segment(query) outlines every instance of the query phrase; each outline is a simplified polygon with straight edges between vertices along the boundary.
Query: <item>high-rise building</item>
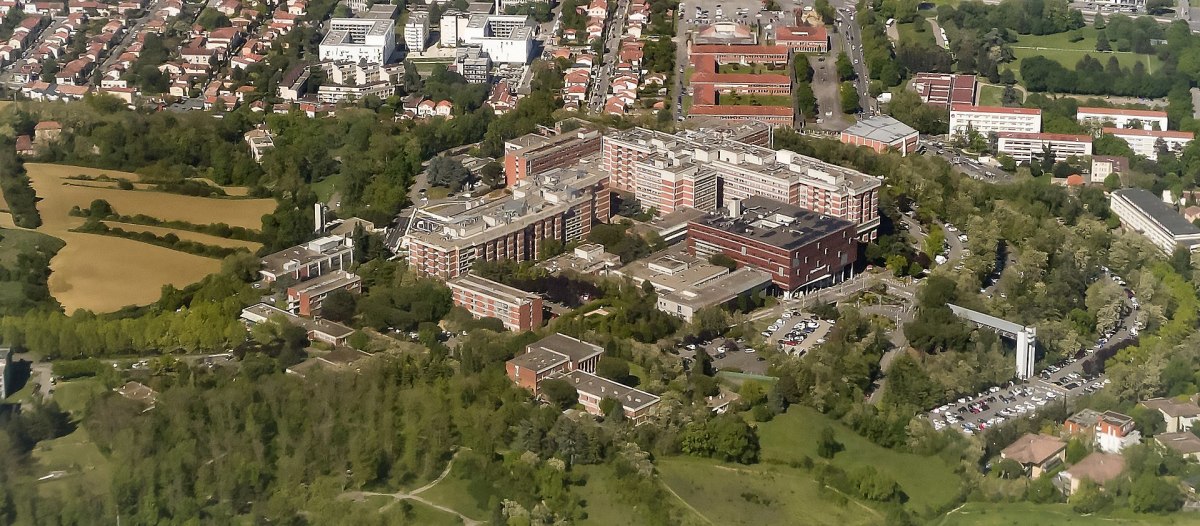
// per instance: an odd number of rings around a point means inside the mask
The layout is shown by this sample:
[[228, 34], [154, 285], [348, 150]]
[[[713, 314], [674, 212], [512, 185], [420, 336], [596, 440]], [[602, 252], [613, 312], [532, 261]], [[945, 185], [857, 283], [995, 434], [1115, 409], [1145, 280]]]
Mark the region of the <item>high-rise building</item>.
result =
[[330, 20], [330, 29], [323, 39], [319, 47], [319, 56], [322, 61], [341, 61], [345, 60], [355, 62], [363, 61], [375, 64], [385, 64], [390, 60], [395, 48], [395, 21], [389, 18], [335, 18]]
[[410, 13], [404, 28], [404, 40], [407, 48], [410, 53], [421, 53], [425, 51], [430, 32], [429, 13], [422, 11], [414, 11]]

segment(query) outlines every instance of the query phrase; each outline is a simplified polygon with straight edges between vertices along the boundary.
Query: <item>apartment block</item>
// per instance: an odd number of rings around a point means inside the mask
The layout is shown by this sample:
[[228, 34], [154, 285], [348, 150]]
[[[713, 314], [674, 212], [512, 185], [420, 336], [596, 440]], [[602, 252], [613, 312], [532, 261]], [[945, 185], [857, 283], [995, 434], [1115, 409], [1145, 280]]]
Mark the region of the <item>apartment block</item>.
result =
[[762, 123], [748, 123], [726, 130], [707, 130], [703, 132], [685, 131], [675, 135], [642, 128], [636, 128], [608, 133], [603, 136], [602, 145], [601, 165], [604, 172], [610, 174], [610, 184], [613, 189], [631, 193], [636, 191], [636, 178], [634, 172], [634, 163], [648, 159], [651, 154], [661, 150], [705, 148], [725, 140], [730, 140], [761, 147], [768, 147], [773, 139], [771, 127]]
[[1037, 133], [1041, 132], [1041, 109], [994, 107], [953, 104], [950, 111], [950, 134], [956, 136], [966, 136], [970, 130], [985, 136], [991, 133], [1010, 132]]
[[328, 295], [339, 290], [345, 290], [355, 294], [361, 292], [361, 277], [344, 270], [338, 270], [300, 283], [287, 289], [288, 310], [302, 316], [313, 316], [320, 313], [323, 302]]
[[468, 273], [446, 282], [452, 292], [454, 304], [465, 308], [476, 318], [490, 317], [500, 319], [508, 330], [518, 332], [533, 330], [541, 326], [543, 319], [543, 303], [541, 297], [473, 274]]
[[1091, 163], [1091, 182], [1096, 183], [1103, 183], [1108, 176], [1114, 173], [1119, 175], [1128, 171], [1129, 167], [1128, 159], [1124, 157], [1114, 156], [1105, 156], [1093, 155]]
[[559, 333], [555, 333], [528, 345], [524, 353], [506, 361], [506, 370], [509, 378], [519, 386], [529, 390], [535, 394], [539, 394], [540, 383], [546, 379], [556, 377], [576, 370], [588, 373], [594, 373], [603, 349], [598, 346]]
[[[872, 239], [879, 225], [878, 196], [881, 185], [881, 179], [784, 150], [776, 150], [738, 140], [738, 132], [726, 136], [709, 132], [689, 132], [673, 135], [636, 128], [605, 136], [602, 163], [604, 171], [612, 176], [612, 188], [647, 195], [664, 185], [654, 185], [653, 172], [646, 167], [657, 159], [674, 158], [697, 165], [716, 174], [724, 201], [760, 196], [850, 221], [857, 225], [857, 237], [864, 240]], [[754, 127], [747, 127], [741, 133], [751, 131]]]
[[[507, 186], [512, 186], [518, 181], [553, 170], [575, 166], [581, 159], [600, 153], [602, 141], [601, 133], [594, 127], [573, 119], [557, 124], [555, 128], [542, 127], [537, 132], [521, 136], [505, 142], [505, 177]], [[576, 127], [568, 131], [564, 127]]]
[[1051, 151], [1056, 162], [1063, 161], [1072, 156], [1081, 157], [1092, 155], [1092, 136], [1081, 135], [1038, 133], [1001, 132], [997, 134], [997, 149], [998, 153], [1010, 156], [1018, 163], [1027, 162], [1033, 159], [1043, 159], [1047, 148]]
[[723, 253], [741, 264], [765, 271], [776, 285], [788, 293], [841, 280], [857, 259], [856, 230], [852, 222], [769, 199], [758, 196], [731, 200], [726, 210], [707, 214], [689, 223], [687, 249], [691, 255], [706, 258], [718, 253]]
[[260, 274], [266, 282], [273, 282], [283, 279], [301, 281], [311, 279], [334, 271], [348, 269], [353, 262], [353, 249], [348, 240], [341, 236], [327, 236], [263, 257]]
[[348, 61], [355, 62], [364, 61], [368, 63], [383, 64], [388, 63], [395, 49], [395, 21], [389, 18], [332, 18], [330, 22], [330, 29], [319, 45], [319, 55], [321, 61]]
[[410, 53], [424, 53], [430, 34], [430, 28], [429, 13], [424, 11], [411, 11], [404, 28], [404, 41], [407, 48]]
[[1177, 246], [1184, 246], [1194, 251], [1200, 242], [1200, 229], [1187, 220], [1175, 210], [1146, 190], [1139, 188], [1127, 188], [1114, 191], [1110, 197], [1110, 208], [1126, 228], [1142, 234], [1167, 254], [1171, 254]]
[[1108, 127], [1127, 129], [1139, 129], [1148, 131], [1155, 130], [1168, 130], [1168, 119], [1166, 111], [1139, 110], [1107, 108], [1079, 107], [1077, 111], [1077, 119], [1080, 124], [1101, 128]]
[[467, 273], [477, 259], [488, 261], [507, 259], [522, 261], [535, 259], [544, 241], [552, 238], [565, 244], [585, 238], [594, 223], [608, 221], [610, 214], [609, 175], [596, 170], [558, 169], [519, 181], [513, 186], [511, 195], [489, 201], [482, 199], [443, 204], [417, 209], [402, 243], [409, 248], [409, 264], [419, 272], [447, 280]]
[[718, 184], [716, 172], [695, 161], [689, 152], [677, 153], [669, 150], [652, 153], [645, 161], [635, 162], [634, 169], [636, 182], [635, 195], [643, 207], [656, 209], [659, 214], [668, 214], [683, 208], [692, 208], [705, 211], [717, 208], [717, 188]]
[[1178, 154], [1194, 139], [1194, 132], [1159, 130], [1126, 129], [1114, 128], [1103, 128], [1101, 133], [1110, 134], [1127, 142], [1135, 154], [1145, 157], [1151, 160], [1157, 160], [1160, 150]]

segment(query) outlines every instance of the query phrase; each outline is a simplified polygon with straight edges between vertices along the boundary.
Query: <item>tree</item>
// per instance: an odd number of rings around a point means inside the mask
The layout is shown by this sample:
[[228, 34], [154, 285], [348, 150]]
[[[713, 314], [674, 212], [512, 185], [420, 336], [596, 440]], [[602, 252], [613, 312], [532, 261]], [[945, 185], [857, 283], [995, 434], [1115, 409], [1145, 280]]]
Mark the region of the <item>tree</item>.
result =
[[738, 264], [734, 259], [722, 252], [718, 252], [709, 257], [709, 262], [711, 264], [725, 267], [731, 271], [738, 269]]
[[1103, 183], [1106, 190], [1111, 192], [1121, 188], [1122, 184], [1121, 179], [1119, 174], [1114, 172], [1115, 173], [1111, 173], [1105, 178]]
[[540, 392], [551, 405], [563, 410], [567, 409], [575, 405], [578, 401], [578, 392], [574, 387], [564, 380], [558, 379], [550, 379], [542, 382], [540, 386]]
[[1024, 469], [1020, 463], [1011, 459], [1002, 459], [993, 464], [992, 469], [1000, 478], [1011, 480], [1019, 478], [1024, 475]]
[[836, 60], [836, 68], [839, 76], [839, 80], [844, 81], [848, 81], [854, 79], [856, 76], [854, 65], [849, 57], [846, 53], [840, 53]]
[[505, 183], [503, 167], [499, 162], [491, 161], [480, 168], [480, 182], [484, 185], [490, 188], [497, 188], [502, 187]]
[[446, 187], [455, 192], [459, 191], [471, 180], [471, 172], [458, 160], [443, 156], [438, 156], [430, 160], [427, 172], [429, 183], [432, 185]]
[[834, 432], [830, 426], [827, 425], [820, 430], [817, 445], [817, 455], [823, 458], [831, 459], [839, 452], [843, 450], [844, 446], [836, 440]]
[[602, 356], [597, 363], [596, 374], [602, 377], [622, 383], [627, 383], [630, 372], [630, 368], [628, 362], [619, 358], [608, 356]]
[[729, 315], [725, 310], [718, 306], [709, 306], [701, 309], [695, 312], [692, 320], [693, 332], [698, 338], [705, 339], [712, 338], [723, 333], [729, 328], [731, 321]]
[[1181, 246], [1177, 246], [1173, 252], [1170, 261], [1172, 268], [1181, 276], [1186, 280], [1191, 280], [1193, 275], [1192, 270], [1191, 252], [1187, 247]]
[[681, 449], [686, 453], [698, 456], [706, 456], [726, 461], [739, 462], [745, 464], [756, 462], [758, 458], [759, 443], [756, 431], [740, 416], [730, 412], [707, 419], [693, 422], [685, 427], [680, 438]]
[[1095, 50], [1103, 52], [1108, 52], [1112, 50], [1110, 43], [1108, 39], [1105, 31], [1102, 29], [1097, 32], [1097, 36]]
[[1088, 449], [1078, 437], [1069, 439], [1066, 449], [1065, 455], [1067, 464], [1076, 464], [1089, 454]]
[[349, 322], [353, 317], [357, 309], [357, 297], [350, 292], [344, 289], [340, 289], [328, 294], [322, 304], [320, 312], [322, 316], [331, 320], [342, 323]]
[[1085, 514], [1091, 514], [1101, 511], [1111, 503], [1111, 499], [1107, 494], [1102, 491], [1100, 487], [1089, 479], [1085, 478], [1078, 489], [1069, 497], [1069, 502], [1076, 513]]
[[843, 113], [849, 114], [858, 113], [861, 109], [859, 102], [859, 94], [853, 82], [845, 82], [841, 85], [840, 92], [840, 99]]
[[1142, 473], [1136, 477], [1131, 488], [1129, 498], [1129, 504], [1134, 511], [1145, 513], [1161, 513], [1175, 511], [1181, 508], [1184, 501], [1184, 497], [1177, 484], [1154, 473]]

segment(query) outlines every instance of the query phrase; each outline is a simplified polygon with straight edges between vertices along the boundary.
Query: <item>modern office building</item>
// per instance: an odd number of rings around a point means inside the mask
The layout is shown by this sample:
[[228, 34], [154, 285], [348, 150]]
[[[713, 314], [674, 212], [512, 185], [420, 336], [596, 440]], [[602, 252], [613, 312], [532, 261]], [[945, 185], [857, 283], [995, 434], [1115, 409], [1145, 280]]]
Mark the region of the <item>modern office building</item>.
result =
[[1140, 188], [1127, 188], [1114, 191], [1110, 197], [1110, 209], [1121, 221], [1126, 228], [1141, 234], [1166, 253], [1171, 254], [1176, 247], [1183, 246], [1194, 251], [1200, 242], [1200, 229], [1188, 221], [1169, 205], [1158, 199], [1152, 193]]
[[746, 266], [733, 270], [709, 263], [706, 259], [678, 252], [673, 249], [629, 264], [612, 273], [630, 278], [639, 286], [649, 281], [657, 292], [656, 308], [690, 322], [697, 311], [707, 307], [722, 305], [731, 301], [743, 294], [752, 294], [763, 291], [772, 284], [771, 276], [758, 268]]
[[1077, 119], [1080, 124], [1101, 128], [1112, 127], [1125, 129], [1132, 128], [1140, 129], [1149, 131], [1154, 130], [1168, 130], [1168, 119], [1166, 111], [1140, 110], [1105, 108], [1079, 107], [1077, 111]]
[[446, 282], [452, 292], [454, 304], [466, 309], [476, 318], [490, 317], [500, 319], [506, 329], [515, 332], [522, 332], [532, 330], [541, 326], [543, 319], [543, 303], [541, 297], [473, 274], [468, 273]]
[[339, 236], [327, 236], [266, 256], [262, 260], [263, 267], [259, 273], [267, 283], [279, 280], [292, 280], [301, 281], [311, 279], [334, 271], [348, 269], [353, 262], [353, 249], [345, 237]]
[[406, 47], [410, 53], [423, 53], [426, 48], [426, 44], [430, 35], [430, 30], [429, 13], [425, 11], [411, 11], [404, 27], [404, 39]]
[[527, 64], [533, 56], [534, 40], [537, 35], [538, 25], [531, 17], [525, 15], [471, 14], [459, 37], [460, 42], [481, 48], [494, 62], [503, 63]]
[[535, 132], [518, 137], [505, 142], [505, 178], [507, 186], [512, 186], [521, 180], [539, 175], [550, 170], [572, 167], [579, 163], [581, 159], [592, 156], [600, 152], [602, 141], [602, 135], [596, 127], [574, 118], [556, 124], [555, 128], [541, 127]]
[[919, 134], [916, 130], [889, 116], [881, 115], [863, 118], [842, 132], [839, 139], [842, 143], [868, 147], [877, 152], [882, 152], [889, 149], [894, 150], [903, 155], [916, 151], [919, 147]]
[[489, 56], [480, 47], [464, 47], [457, 50], [454, 63], [455, 70], [466, 79], [468, 83], [490, 84], [490, 74], [492, 62]]
[[1161, 149], [1178, 154], [1194, 139], [1194, 133], [1181, 131], [1103, 128], [1101, 133], [1110, 134], [1127, 142], [1135, 154], [1151, 160], [1157, 160]]
[[401, 244], [409, 249], [409, 265], [420, 273], [447, 280], [466, 273], [477, 259], [488, 261], [507, 259], [518, 261], [534, 260], [539, 253], [543, 241], [553, 239], [565, 244], [585, 238], [595, 222], [607, 222], [610, 214], [608, 175], [593, 168], [589, 171], [580, 169], [560, 169], [522, 180], [512, 187], [512, 195], [492, 200], [476, 199], [421, 208], [416, 211]]
[[1056, 162], [1063, 161], [1072, 156], [1081, 157], [1092, 155], [1092, 136], [1082, 135], [1039, 133], [1001, 132], [997, 134], [997, 152], [1009, 156], [1019, 163], [1036, 159], [1043, 160], [1047, 149], [1052, 153]]
[[726, 210], [710, 213], [689, 223], [687, 245], [689, 254], [705, 258], [722, 252], [740, 264], [766, 271], [775, 284], [787, 293], [842, 280], [857, 259], [856, 226], [851, 222], [758, 196], [731, 200]]
[[966, 136], [970, 130], [985, 136], [992, 133], [1008, 132], [1039, 133], [1041, 129], [1042, 118], [1040, 109], [1032, 108], [1017, 108], [978, 106], [959, 104], [953, 104], [950, 111], [950, 134], [954, 136]]
[[321, 308], [328, 295], [336, 291], [343, 290], [353, 293], [361, 293], [361, 277], [344, 270], [338, 270], [297, 284], [287, 289], [288, 310], [302, 316], [312, 316], [320, 314]]
[[319, 56], [321, 61], [345, 61], [358, 62], [362, 61], [375, 64], [387, 64], [395, 50], [395, 21], [389, 18], [332, 18], [330, 22], [330, 29], [319, 45]]

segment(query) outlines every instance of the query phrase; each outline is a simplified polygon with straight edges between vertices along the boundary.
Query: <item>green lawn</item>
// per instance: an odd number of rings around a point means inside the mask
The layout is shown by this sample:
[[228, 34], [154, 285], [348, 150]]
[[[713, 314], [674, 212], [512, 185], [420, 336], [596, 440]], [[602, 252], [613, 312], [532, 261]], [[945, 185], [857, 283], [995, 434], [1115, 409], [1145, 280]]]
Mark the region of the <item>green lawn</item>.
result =
[[1143, 526], [1178, 524], [1196, 524], [1200, 520], [1190, 514], [1161, 516], [1128, 514], [1112, 516], [1082, 516], [1072, 511], [1069, 505], [1063, 504], [1041, 505], [1026, 503], [968, 503], [959, 509], [946, 515], [939, 521], [931, 522], [936, 526], [1061, 526], [1101, 524], [1116, 526]]
[[102, 493], [107, 493], [111, 480], [112, 465], [92, 441], [86, 430], [81, 427], [69, 435], [52, 440], [40, 442], [32, 453], [38, 464], [35, 476], [39, 477], [53, 471], [62, 471], [67, 472], [62, 478], [41, 482], [39, 492], [67, 492], [71, 486], [67, 482], [72, 479], [83, 478], [86, 486]]
[[91, 399], [107, 390], [97, 379], [81, 379], [60, 383], [56, 386], [53, 398], [63, 410], [70, 412], [75, 417], [81, 417]]
[[332, 194], [336, 191], [341, 182], [344, 177], [342, 174], [336, 174], [327, 177], [318, 182], [311, 185], [311, 188], [321, 202], [328, 202], [331, 198]]
[[854, 499], [843, 506], [833, 505], [819, 493], [816, 482], [810, 474], [801, 470], [780, 466], [757, 465], [753, 466], [727, 465], [710, 460], [687, 457], [659, 458], [658, 465], [662, 481], [701, 515], [712, 525], [749, 525], [792, 524], [846, 526], [862, 524], [882, 524], [883, 513]]
[[932, 46], [936, 44], [936, 39], [933, 33], [931, 26], [925, 18], [918, 17], [915, 21], [907, 23], [898, 23], [896, 24], [901, 42], [907, 42], [924, 43]]
[[927, 457], [890, 450], [874, 444], [842, 425], [807, 407], [791, 406], [787, 413], [759, 426], [759, 435], [762, 448], [762, 461], [789, 463], [806, 456], [817, 461], [816, 444], [819, 433], [823, 427], [830, 424], [845, 449], [834, 457], [832, 464], [847, 470], [863, 466], [872, 466], [894, 478], [908, 496], [910, 508], [920, 510], [927, 506], [936, 508], [953, 500], [959, 491], [960, 479], [944, 461], [937, 457]]
[[574, 487], [572, 491], [583, 499], [587, 516], [584, 520], [575, 523], [581, 526], [605, 526], [617, 524], [630, 524], [632, 514], [617, 495], [614, 486], [621, 484], [610, 466], [598, 465], [575, 465], [572, 470], [587, 476], [587, 483], [581, 486]]
[[1004, 90], [1004, 86], [990, 85], [982, 84], [980, 88], [978, 99], [978, 104], [982, 106], [1002, 106], [1002, 97]]
[[[1090, 27], [1086, 27], [1079, 30], [1049, 35], [1020, 35], [1015, 43], [1010, 45], [1017, 60], [1041, 55], [1058, 62], [1069, 68], [1073, 69], [1078, 61], [1085, 55], [1090, 55], [1106, 65], [1109, 56], [1116, 56], [1122, 67], [1131, 67], [1138, 62], [1146, 63], [1148, 72], [1152, 73], [1161, 67], [1161, 60], [1152, 55], [1142, 55], [1129, 52], [1100, 52], [1095, 50], [1096, 38], [1096, 30]], [[1074, 35], [1083, 36], [1082, 40], [1070, 42]], [[1013, 65], [1013, 73], [1019, 73], [1019, 66]]]
[[774, 95], [752, 94], [747, 95], [731, 94], [720, 94], [717, 98], [718, 105], [747, 105], [770, 106], [779, 106], [788, 107], [792, 106], [792, 97], [788, 95]]
[[725, 73], [738, 74], [787, 74], [787, 67], [773, 67], [766, 64], [754, 63], [749, 65], [734, 63], [727, 63], [718, 66], [718, 73], [727, 74]]
[[493, 496], [491, 484], [487, 481], [477, 478], [478, 474], [470, 471], [466, 463], [461, 460], [471, 453], [465, 451], [460, 453], [453, 466], [449, 475], [438, 484], [419, 495], [432, 502], [448, 507], [474, 519], [485, 520], [491, 515], [488, 507], [489, 499]]

